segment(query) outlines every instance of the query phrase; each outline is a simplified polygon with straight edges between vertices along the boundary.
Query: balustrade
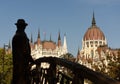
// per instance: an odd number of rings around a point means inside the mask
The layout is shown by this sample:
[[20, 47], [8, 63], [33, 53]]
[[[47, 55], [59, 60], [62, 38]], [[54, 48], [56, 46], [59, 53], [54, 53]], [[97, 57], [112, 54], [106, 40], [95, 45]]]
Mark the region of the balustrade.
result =
[[[77, 63], [72, 62], [65, 59], [53, 57], [46, 57], [38, 59], [36, 61], [36, 67], [33, 68], [31, 72], [32, 75], [31, 76], [32, 84], [84, 84], [85, 82], [83, 81], [88, 80], [92, 83], [95, 84], [120, 84], [119, 82], [110, 78], [109, 77], [102, 74], [98, 72], [92, 70], [84, 66]], [[48, 68], [42, 68], [40, 64], [44, 62], [48, 63], [50, 64]]]

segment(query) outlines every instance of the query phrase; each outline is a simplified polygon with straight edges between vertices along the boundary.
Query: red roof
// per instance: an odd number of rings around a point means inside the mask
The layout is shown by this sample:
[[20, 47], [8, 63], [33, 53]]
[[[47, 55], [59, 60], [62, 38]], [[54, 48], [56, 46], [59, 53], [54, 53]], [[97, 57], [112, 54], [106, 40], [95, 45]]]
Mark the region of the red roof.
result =
[[88, 29], [85, 34], [83, 39], [84, 41], [87, 40], [105, 40], [105, 38], [104, 33], [99, 29], [101, 28], [99, 28], [95, 25], [94, 25], [89, 28]]

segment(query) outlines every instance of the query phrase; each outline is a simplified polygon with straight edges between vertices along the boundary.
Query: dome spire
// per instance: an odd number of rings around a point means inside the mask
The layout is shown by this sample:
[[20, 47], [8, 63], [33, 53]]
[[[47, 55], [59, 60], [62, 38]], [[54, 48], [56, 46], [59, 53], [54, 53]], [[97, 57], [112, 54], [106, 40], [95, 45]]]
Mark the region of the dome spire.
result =
[[94, 25], [95, 27], [96, 23], [94, 15], [94, 11], [93, 13], [92, 24], [93, 27]]

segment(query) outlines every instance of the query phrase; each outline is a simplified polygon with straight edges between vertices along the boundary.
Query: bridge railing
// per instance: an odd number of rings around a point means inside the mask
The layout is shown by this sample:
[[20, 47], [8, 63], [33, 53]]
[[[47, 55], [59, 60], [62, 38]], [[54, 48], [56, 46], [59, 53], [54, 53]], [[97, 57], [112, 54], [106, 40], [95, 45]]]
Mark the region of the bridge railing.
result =
[[[98, 72], [92, 70], [84, 66], [77, 63], [72, 62], [65, 59], [53, 57], [46, 57], [38, 59], [36, 61], [36, 67], [31, 71], [32, 83], [33, 84], [85, 84], [85, 80], [88, 81], [89, 79], [90, 84], [120, 84], [119, 82], [112, 79], [107, 76], [104, 75]], [[47, 68], [42, 68], [41, 65], [43, 63], [48, 63], [49, 65], [49, 67]]]

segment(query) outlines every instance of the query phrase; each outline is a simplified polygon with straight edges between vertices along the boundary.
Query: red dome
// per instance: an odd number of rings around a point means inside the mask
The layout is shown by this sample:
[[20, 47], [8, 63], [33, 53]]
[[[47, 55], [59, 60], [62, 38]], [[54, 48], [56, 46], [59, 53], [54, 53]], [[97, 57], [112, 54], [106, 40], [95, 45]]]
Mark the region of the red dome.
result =
[[105, 37], [103, 33], [100, 29], [101, 28], [99, 28], [95, 25], [93, 25], [89, 28], [88, 29], [85, 34], [83, 39], [84, 41], [87, 40], [105, 40]]
[[43, 41], [42, 45], [43, 47], [43, 49], [48, 49], [46, 50], [50, 49], [55, 50], [56, 48], [56, 44], [52, 41]]

